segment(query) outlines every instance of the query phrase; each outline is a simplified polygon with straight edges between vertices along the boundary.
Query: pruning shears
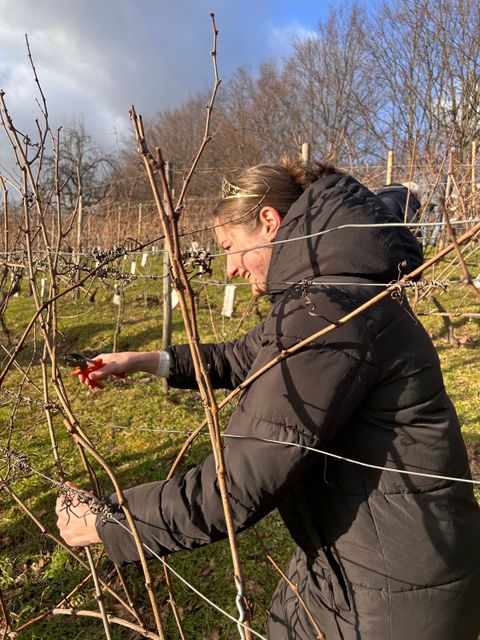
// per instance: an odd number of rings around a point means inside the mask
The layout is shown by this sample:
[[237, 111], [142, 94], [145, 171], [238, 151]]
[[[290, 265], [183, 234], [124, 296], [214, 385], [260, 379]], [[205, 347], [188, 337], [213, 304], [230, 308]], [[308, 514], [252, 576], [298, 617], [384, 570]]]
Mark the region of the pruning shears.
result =
[[89, 374], [105, 366], [106, 363], [103, 362], [101, 358], [90, 359], [82, 354], [76, 352], [72, 352], [65, 355], [64, 358], [65, 363], [69, 366], [75, 367], [71, 374], [78, 376], [80, 375], [85, 376], [85, 380], [89, 388], [97, 388], [104, 389], [105, 385], [101, 381], [90, 379]]

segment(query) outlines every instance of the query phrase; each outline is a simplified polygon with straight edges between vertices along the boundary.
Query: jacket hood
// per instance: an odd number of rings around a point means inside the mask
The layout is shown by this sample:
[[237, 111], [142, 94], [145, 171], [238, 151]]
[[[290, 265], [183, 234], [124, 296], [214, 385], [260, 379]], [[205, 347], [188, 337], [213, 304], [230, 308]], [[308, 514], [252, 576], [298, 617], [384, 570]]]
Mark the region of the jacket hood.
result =
[[[391, 226], [337, 228], [345, 225], [398, 223], [398, 219], [383, 201], [351, 176], [330, 173], [313, 182], [290, 208], [282, 222], [275, 239], [268, 273], [269, 293], [274, 296], [288, 289], [292, 283], [321, 276], [338, 276], [362, 278], [383, 283], [398, 279], [399, 275], [408, 273], [422, 264], [423, 256], [420, 246], [408, 228]], [[328, 233], [306, 237], [321, 232]]]
[[418, 211], [422, 206], [416, 195], [403, 185], [393, 184], [373, 191], [389, 208], [396, 215], [400, 222], [404, 221], [405, 215], [408, 222], [416, 221]]

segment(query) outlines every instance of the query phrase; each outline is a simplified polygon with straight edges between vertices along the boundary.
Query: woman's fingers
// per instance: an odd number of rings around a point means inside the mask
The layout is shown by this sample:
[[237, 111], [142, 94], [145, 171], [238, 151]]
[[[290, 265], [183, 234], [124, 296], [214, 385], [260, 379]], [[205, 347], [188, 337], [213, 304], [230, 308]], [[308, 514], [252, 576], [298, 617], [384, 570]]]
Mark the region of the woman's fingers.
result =
[[88, 366], [82, 370], [79, 366], [74, 370], [73, 375], [76, 375], [81, 383], [86, 385], [90, 388], [104, 388], [102, 381], [107, 379], [110, 376], [115, 376], [124, 380], [126, 374], [135, 372], [141, 370], [141, 354], [137, 352], [121, 352], [113, 354], [102, 354], [92, 359], [87, 361]]
[[95, 528], [96, 514], [92, 512], [88, 503], [86, 500], [82, 500], [82, 496], [87, 496], [94, 499], [95, 497], [93, 493], [78, 489], [72, 482], [66, 482], [65, 486], [75, 492], [79, 492], [79, 496], [72, 495], [67, 491], [59, 495], [56, 502], [57, 526], [61, 536], [69, 546], [83, 546], [99, 542], [100, 540]]

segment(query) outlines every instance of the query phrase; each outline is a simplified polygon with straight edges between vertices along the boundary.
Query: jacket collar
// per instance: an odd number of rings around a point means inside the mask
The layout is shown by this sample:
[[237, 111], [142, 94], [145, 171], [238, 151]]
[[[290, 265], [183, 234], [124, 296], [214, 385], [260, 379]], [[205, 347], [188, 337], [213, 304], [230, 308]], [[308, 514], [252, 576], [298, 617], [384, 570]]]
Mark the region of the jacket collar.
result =
[[389, 282], [398, 278], [400, 268], [402, 273], [407, 273], [423, 263], [422, 250], [411, 232], [407, 228], [390, 226], [353, 228], [348, 225], [371, 225], [398, 222], [397, 218], [379, 198], [351, 176], [340, 174], [329, 174], [312, 183], [288, 211], [278, 231], [273, 248], [268, 274], [269, 292], [274, 297], [282, 293], [294, 283], [321, 276], [359, 277], [378, 282]]

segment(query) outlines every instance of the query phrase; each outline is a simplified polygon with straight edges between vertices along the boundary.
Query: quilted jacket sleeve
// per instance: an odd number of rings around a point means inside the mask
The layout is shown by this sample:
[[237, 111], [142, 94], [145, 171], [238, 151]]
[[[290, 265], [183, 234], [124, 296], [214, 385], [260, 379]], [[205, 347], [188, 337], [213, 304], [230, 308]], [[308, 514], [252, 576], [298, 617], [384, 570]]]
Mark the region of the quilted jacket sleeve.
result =
[[[201, 351], [214, 388], [233, 389], [245, 379], [260, 349], [264, 323], [260, 323], [246, 334], [243, 338], [235, 341], [215, 344], [201, 344]], [[185, 344], [167, 348], [171, 362], [171, 371], [168, 381], [171, 386], [179, 388], [187, 388], [196, 389], [197, 385], [189, 345]]]
[[[305, 447], [317, 448], [334, 434], [348, 419], [364, 397], [375, 375], [375, 368], [360, 355], [366, 341], [357, 336], [358, 354], [354, 353], [352, 334], [342, 338], [345, 329], [338, 329], [335, 341], [310, 346], [276, 365], [256, 380], [244, 394], [231, 417], [225, 436], [226, 481], [236, 530], [240, 531], [253, 524], [274, 509], [320, 458], [319, 454]], [[128, 489], [125, 493], [130, 508], [135, 517], [142, 541], [158, 555], [196, 547], [222, 539], [227, 535], [213, 458], [211, 454], [198, 466], [167, 481], [158, 481]], [[131, 534], [112, 522], [103, 522], [98, 519], [97, 529], [109, 555], [115, 563], [135, 562], [138, 558]], [[252, 368], [256, 370], [275, 356], [279, 348], [291, 346], [295, 339], [273, 335], [269, 338], [265, 336]], [[230, 374], [232, 382], [243, 373]], [[124, 522], [123, 514], [118, 512], [115, 517]]]

